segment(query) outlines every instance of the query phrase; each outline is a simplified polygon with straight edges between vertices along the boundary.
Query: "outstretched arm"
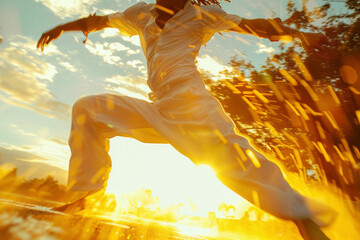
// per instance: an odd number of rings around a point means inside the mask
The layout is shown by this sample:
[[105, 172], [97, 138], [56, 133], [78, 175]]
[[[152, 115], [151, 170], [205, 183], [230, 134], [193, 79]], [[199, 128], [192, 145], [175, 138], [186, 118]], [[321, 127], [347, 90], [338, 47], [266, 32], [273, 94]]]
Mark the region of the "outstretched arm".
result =
[[[87, 39], [88, 33], [101, 30], [109, 26], [108, 20], [108, 16], [97, 16], [94, 14], [86, 18], [82, 18], [75, 21], [60, 25], [42, 34], [42, 35], [37, 44], [37, 48], [39, 48], [43, 51], [45, 46], [49, 44], [52, 41], [56, 39], [61, 36], [62, 33], [68, 31], [82, 31], [86, 37]], [[85, 43], [86, 39], [84, 42]]]
[[318, 33], [307, 33], [303, 32], [284, 26], [280, 18], [270, 19], [246, 19], [244, 17], [238, 27], [231, 29], [232, 30], [244, 34], [251, 34], [262, 38], [266, 38], [272, 41], [278, 41], [280, 40], [291, 41], [295, 38], [300, 39], [303, 44], [303, 48], [320, 48], [322, 44], [327, 42], [325, 35]]

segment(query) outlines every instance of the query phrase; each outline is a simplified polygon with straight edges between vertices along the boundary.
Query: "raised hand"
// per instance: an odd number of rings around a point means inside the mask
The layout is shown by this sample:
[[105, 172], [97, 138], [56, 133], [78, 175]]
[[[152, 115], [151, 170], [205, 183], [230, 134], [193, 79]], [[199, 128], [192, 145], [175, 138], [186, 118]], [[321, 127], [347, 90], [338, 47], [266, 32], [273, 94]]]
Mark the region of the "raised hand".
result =
[[324, 45], [328, 43], [327, 37], [324, 34], [320, 33], [304, 33], [302, 32], [298, 34], [298, 38], [301, 40], [302, 44], [302, 45], [306, 50], [321, 49], [323, 46]]
[[42, 35], [37, 44], [37, 49], [40, 48], [42, 52], [43, 51], [45, 46], [49, 44], [52, 41], [60, 37], [63, 32], [64, 31], [57, 27], [55, 28], [50, 30], [42, 34]]

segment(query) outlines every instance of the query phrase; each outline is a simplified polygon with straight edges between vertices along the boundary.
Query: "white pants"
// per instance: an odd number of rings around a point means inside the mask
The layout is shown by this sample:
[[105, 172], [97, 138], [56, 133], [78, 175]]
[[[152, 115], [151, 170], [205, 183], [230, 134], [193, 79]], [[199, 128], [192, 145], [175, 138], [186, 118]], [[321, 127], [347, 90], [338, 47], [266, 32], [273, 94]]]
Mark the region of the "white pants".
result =
[[[88, 191], [100, 189], [105, 187], [111, 167], [111, 162], [108, 152], [108, 139], [117, 136], [130, 137], [146, 143], [169, 143], [196, 164], [208, 164], [216, 171], [219, 179], [232, 190], [249, 201], [257, 205], [262, 209], [278, 217], [285, 219], [296, 219], [311, 218], [320, 223], [316, 213], [323, 214], [325, 210], [311, 209], [306, 199], [293, 190], [285, 180], [278, 166], [268, 160], [251, 146], [247, 139], [235, 133], [233, 122], [224, 112], [220, 104], [203, 86], [184, 85], [165, 93], [160, 99], [152, 103], [124, 96], [110, 95], [99, 95], [82, 98], [76, 102], [73, 108], [71, 135], [69, 141], [72, 154], [70, 164], [68, 183], [72, 190]], [[245, 151], [250, 149], [257, 158], [258, 162], [250, 160]]]

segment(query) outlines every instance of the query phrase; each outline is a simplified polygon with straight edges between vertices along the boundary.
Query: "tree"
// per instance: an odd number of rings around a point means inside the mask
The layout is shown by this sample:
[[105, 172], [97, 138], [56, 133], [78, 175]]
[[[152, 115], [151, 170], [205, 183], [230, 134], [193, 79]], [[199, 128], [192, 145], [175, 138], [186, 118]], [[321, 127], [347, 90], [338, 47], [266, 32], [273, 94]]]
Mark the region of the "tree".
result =
[[[229, 63], [233, 71], [224, 72], [225, 77], [223, 81], [214, 82], [204, 74], [205, 82], [215, 97], [217, 97], [236, 124], [240, 132], [252, 138], [254, 143], [264, 151], [273, 154], [288, 170], [296, 172], [304, 178], [318, 181], [334, 183], [353, 199], [359, 198], [360, 176], [359, 170], [360, 156], [360, 109], [360, 79], [353, 76], [360, 76], [360, 2], [353, 0], [348, 0], [345, 4], [349, 11], [338, 15], [330, 15], [331, 6], [327, 3], [310, 13], [304, 0], [301, 9], [297, 9], [294, 3], [290, 1], [287, 9], [290, 17], [283, 22], [302, 31], [319, 31], [325, 33], [329, 40], [321, 49], [309, 49], [296, 40], [291, 46], [280, 45], [281, 53], [269, 57], [260, 71], [247, 61], [232, 58]], [[322, 25], [313, 24], [314, 20]]]

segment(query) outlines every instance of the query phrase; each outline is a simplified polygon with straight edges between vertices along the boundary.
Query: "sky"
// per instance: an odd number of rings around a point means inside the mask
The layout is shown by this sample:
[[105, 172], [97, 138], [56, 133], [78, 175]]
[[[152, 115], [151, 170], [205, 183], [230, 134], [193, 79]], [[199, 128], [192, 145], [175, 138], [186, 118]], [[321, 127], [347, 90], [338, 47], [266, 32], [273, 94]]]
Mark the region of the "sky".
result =
[[[139, 40], [135, 35], [132, 38], [121, 36], [115, 28], [91, 34], [85, 46], [82, 42], [85, 38], [81, 32], [66, 33], [46, 47], [44, 52], [36, 50], [36, 43], [42, 33], [60, 24], [94, 13], [102, 15], [124, 10], [138, 1], [130, 0], [0, 0], [0, 35], [2, 39], [0, 47], [0, 165], [17, 166], [22, 175], [28, 177], [43, 177], [51, 173], [62, 183], [66, 183], [66, 174], [70, 153], [67, 143], [71, 121], [71, 108], [75, 101], [83, 96], [106, 93], [120, 94], [147, 100], [149, 89], [146, 84], [146, 61], [140, 47]], [[111, 141], [110, 154], [114, 163], [109, 185], [114, 191], [131, 191], [141, 187], [147, 187], [153, 189], [167, 189], [168, 194], [159, 198], [170, 198], [189, 197], [203, 189], [212, 194], [204, 197], [227, 196], [228, 199], [236, 199], [235, 195], [219, 183], [207, 168], [198, 169], [186, 158], [168, 145], [143, 144], [131, 139], [116, 138]], [[210, 72], [216, 81], [232, 56], [251, 59], [253, 64], [258, 65], [263, 63], [268, 55], [277, 51], [279, 44], [251, 36], [232, 33], [215, 34], [211, 41], [201, 50], [198, 59], [199, 68]], [[223, 2], [222, 6], [225, 11], [247, 18], [268, 18], [275, 17], [286, 18], [286, 1], [280, 0], [233, 0], [232, 4]], [[208, 183], [201, 182], [205, 175], [210, 176], [217, 191], [212, 191]], [[198, 182], [197, 187], [185, 194], [187, 187], [193, 182]], [[323, 0], [311, 0], [309, 4], [317, 7]]]

